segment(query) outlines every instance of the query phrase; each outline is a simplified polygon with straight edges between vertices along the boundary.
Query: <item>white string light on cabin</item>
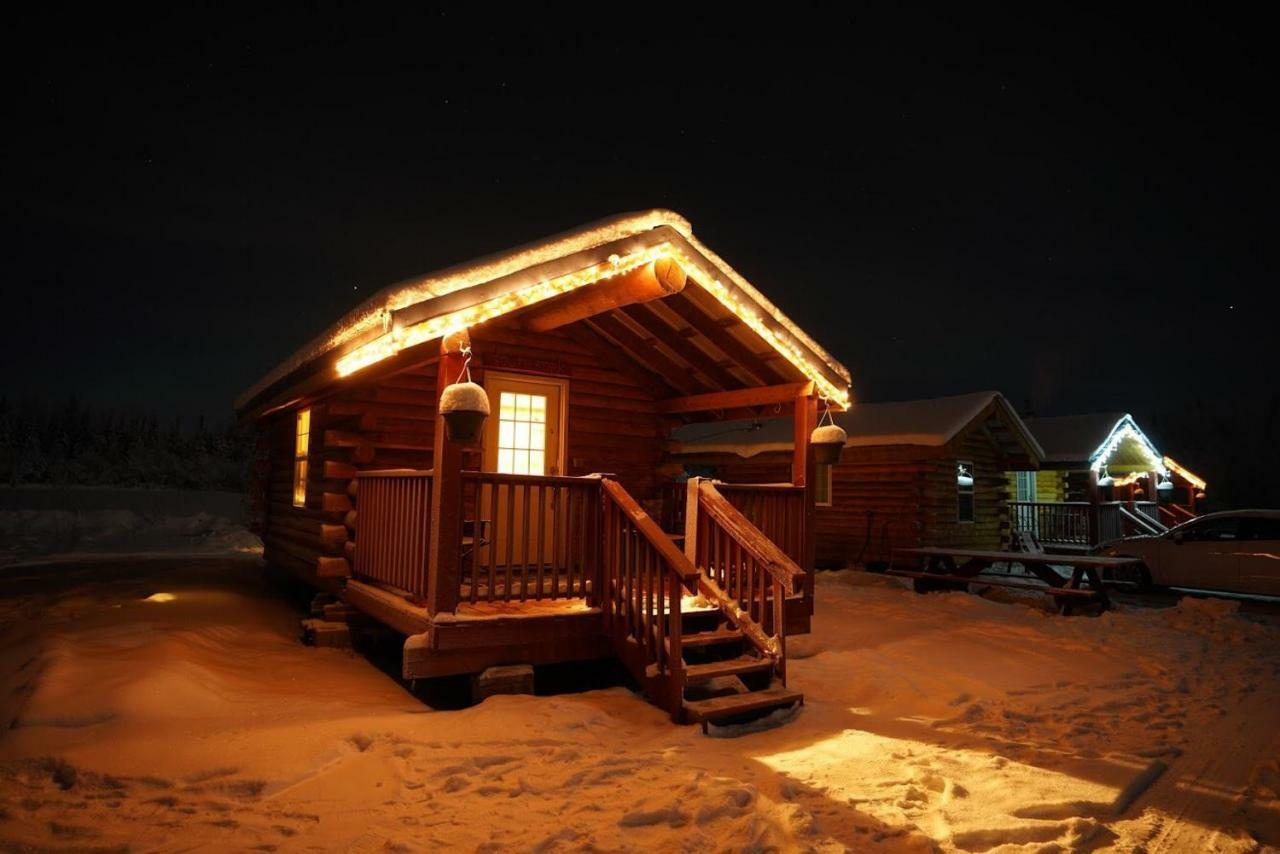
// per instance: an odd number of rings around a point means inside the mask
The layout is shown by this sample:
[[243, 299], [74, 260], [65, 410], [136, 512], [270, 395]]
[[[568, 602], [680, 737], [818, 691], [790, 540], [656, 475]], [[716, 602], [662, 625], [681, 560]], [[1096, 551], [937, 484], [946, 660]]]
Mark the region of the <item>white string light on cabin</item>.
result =
[[[687, 270], [701, 269], [671, 244], [663, 243], [625, 256], [612, 255], [604, 262], [462, 309], [405, 327], [392, 326], [390, 331], [358, 347], [339, 359], [336, 364], [338, 376], [344, 377], [392, 356], [407, 348], [430, 341], [508, 313], [632, 271], [660, 259], [671, 259]], [[814, 382], [817, 392], [825, 399], [845, 409], [851, 405], [848, 393], [827, 379], [823, 371], [793, 342], [776, 333], [755, 310], [738, 299], [735, 293], [716, 277], [703, 286], [723, 306], [736, 316], [804, 375]]]
[[1099, 472], [1106, 468], [1107, 462], [1125, 439], [1133, 439], [1139, 444], [1143, 452], [1148, 458], [1151, 470], [1163, 473], [1167, 471], [1161, 458], [1153, 452], [1153, 446], [1147, 437], [1133, 425], [1122, 420], [1116, 426], [1102, 447], [1095, 455], [1091, 464], [1091, 469], [1095, 472]]

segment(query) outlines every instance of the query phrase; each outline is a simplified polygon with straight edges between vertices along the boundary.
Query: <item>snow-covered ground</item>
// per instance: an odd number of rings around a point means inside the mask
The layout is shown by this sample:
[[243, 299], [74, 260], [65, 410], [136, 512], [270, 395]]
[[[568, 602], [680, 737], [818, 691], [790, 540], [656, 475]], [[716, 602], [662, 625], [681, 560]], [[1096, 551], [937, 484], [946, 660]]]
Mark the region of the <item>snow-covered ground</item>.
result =
[[0, 847], [44, 849], [414, 851], [445, 847], [467, 850], [708, 850], [1059, 851], [1064, 850], [1245, 851], [1280, 842], [1280, 630], [1267, 616], [1238, 614], [1232, 602], [1186, 600], [1170, 608], [1127, 608], [1096, 618], [1051, 616], [1028, 602], [998, 602], [956, 592], [917, 596], [888, 579], [847, 572], [819, 575], [814, 633], [791, 641], [790, 683], [806, 692], [807, 706], [783, 726], [734, 738], [706, 738], [697, 727], [679, 727], [624, 687], [553, 697], [499, 696], [464, 711], [432, 711], [364, 659], [349, 652], [300, 645], [297, 613], [248, 558], [207, 558], [5, 570], [0, 577], [0, 724]]

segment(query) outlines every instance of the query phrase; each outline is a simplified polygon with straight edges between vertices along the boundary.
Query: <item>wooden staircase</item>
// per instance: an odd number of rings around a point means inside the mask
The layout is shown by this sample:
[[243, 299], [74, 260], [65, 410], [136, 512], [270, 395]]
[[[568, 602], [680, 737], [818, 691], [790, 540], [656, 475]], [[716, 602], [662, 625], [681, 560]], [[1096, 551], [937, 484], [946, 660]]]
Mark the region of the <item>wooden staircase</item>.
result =
[[721, 611], [684, 614], [686, 630], [682, 638], [685, 685], [682, 709], [685, 721], [723, 724], [748, 720], [773, 711], [803, 702], [803, 694], [787, 688], [776, 673], [775, 658], [754, 648], [743, 633], [732, 625]]
[[606, 627], [618, 655], [652, 701], [667, 710], [675, 722], [739, 723], [803, 702], [803, 695], [786, 687], [785, 604], [803, 573], [707, 483], [699, 500], [697, 567], [615, 480], [604, 479], [603, 606]]

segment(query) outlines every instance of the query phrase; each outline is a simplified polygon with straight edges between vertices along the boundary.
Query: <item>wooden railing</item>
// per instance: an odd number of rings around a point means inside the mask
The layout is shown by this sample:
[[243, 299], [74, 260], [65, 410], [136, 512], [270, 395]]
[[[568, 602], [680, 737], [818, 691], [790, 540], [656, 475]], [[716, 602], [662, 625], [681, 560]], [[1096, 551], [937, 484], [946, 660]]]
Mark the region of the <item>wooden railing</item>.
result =
[[1160, 521], [1160, 516], [1157, 502], [1153, 501], [1135, 501], [1134, 506], [1135, 510], [1149, 518], [1158, 522]]
[[696, 590], [699, 573], [656, 522], [647, 515], [619, 483], [606, 477], [602, 482], [602, 593], [600, 604], [620, 657], [656, 703], [668, 709], [674, 720], [681, 720], [684, 683], [682, 640], [682, 595]]
[[1121, 510], [1121, 502], [1105, 502], [1098, 505], [1098, 519], [1096, 535], [1092, 546], [1100, 546], [1126, 536], [1125, 522]]
[[1162, 520], [1167, 526], [1171, 527], [1191, 520], [1197, 518], [1197, 514], [1184, 506], [1176, 504], [1159, 505], [1162, 515]]
[[740, 484], [716, 483], [714, 488], [756, 528], [778, 547], [795, 563], [802, 566], [805, 558], [805, 492], [803, 487], [786, 484]]
[[697, 513], [694, 548], [694, 563], [700, 571], [700, 588], [727, 613], [732, 613], [743, 632], [756, 646], [773, 657], [777, 674], [785, 682], [786, 599], [799, 592], [805, 574], [800, 567], [756, 527], [709, 480], [697, 483]]
[[1087, 547], [1091, 546], [1088, 502], [1044, 502], [1010, 501], [1008, 505], [1012, 530], [1030, 533], [1043, 544]]
[[593, 599], [598, 588], [600, 537], [600, 477], [563, 477], [501, 474], [489, 472], [463, 472], [461, 556], [458, 583], [458, 602], [476, 602], [578, 598]]
[[1167, 530], [1165, 526], [1157, 520], [1153, 520], [1144, 512], [1139, 509], [1132, 510], [1124, 504], [1120, 504], [1118, 510], [1125, 528], [1125, 535], [1157, 535]]
[[359, 472], [357, 476], [358, 528], [353, 571], [356, 577], [371, 580], [404, 593], [416, 601], [424, 600], [427, 592], [428, 547], [431, 504], [431, 471], [401, 470]]

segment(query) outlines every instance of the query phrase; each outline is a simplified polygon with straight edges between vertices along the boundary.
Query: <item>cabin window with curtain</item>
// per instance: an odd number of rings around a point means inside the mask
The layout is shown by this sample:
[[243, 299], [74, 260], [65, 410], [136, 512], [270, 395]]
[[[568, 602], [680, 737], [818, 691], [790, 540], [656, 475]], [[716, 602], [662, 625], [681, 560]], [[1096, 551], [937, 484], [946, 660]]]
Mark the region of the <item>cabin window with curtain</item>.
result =
[[293, 488], [293, 506], [298, 507], [305, 507], [308, 468], [309, 440], [311, 413], [310, 409], [306, 408], [298, 411], [296, 418]]
[[545, 475], [546, 465], [547, 395], [504, 392], [500, 393], [499, 410], [497, 472], [510, 474]]
[[822, 506], [827, 507], [832, 506], [832, 477], [833, 465], [828, 463], [818, 463], [815, 468], [814, 498], [816, 506]]
[[957, 520], [961, 523], [971, 523], [975, 521], [974, 481], [974, 467], [972, 461], [958, 461], [956, 467], [957, 501]]

